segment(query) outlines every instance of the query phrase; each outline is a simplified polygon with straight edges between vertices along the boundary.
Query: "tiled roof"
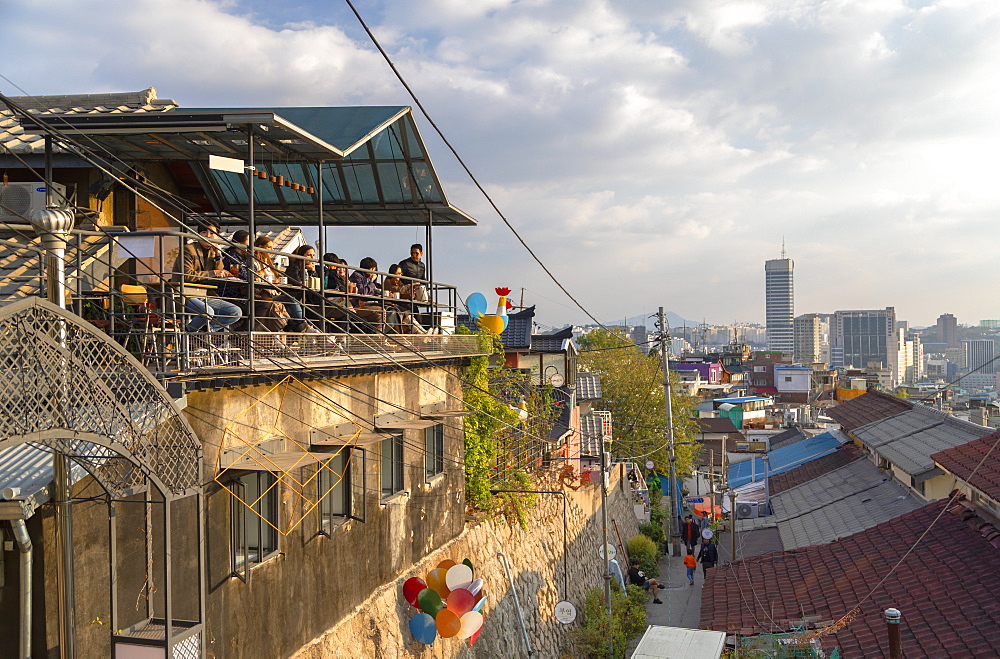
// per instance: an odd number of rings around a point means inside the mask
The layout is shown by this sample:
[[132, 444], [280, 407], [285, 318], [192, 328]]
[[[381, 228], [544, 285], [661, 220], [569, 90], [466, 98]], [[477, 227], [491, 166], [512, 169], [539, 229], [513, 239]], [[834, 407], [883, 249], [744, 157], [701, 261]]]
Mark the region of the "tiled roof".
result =
[[576, 393], [578, 401], [593, 401], [600, 400], [603, 396], [601, 385], [600, 377], [597, 373], [585, 371], [579, 371], [576, 375]]
[[768, 442], [769, 450], [773, 450], [782, 446], [796, 442], [804, 438], [805, 434], [797, 427], [793, 427], [785, 430], [770, 437]]
[[904, 400], [876, 390], [871, 390], [862, 395], [840, 403], [827, 410], [827, 415], [839, 423], [847, 431], [875, 421], [889, 417], [912, 408], [913, 404]]
[[[123, 92], [96, 94], [9, 97], [11, 101], [38, 115], [95, 114], [154, 112], [164, 112], [177, 107], [177, 103], [170, 99], [158, 99], [155, 88], [150, 88], [136, 92]], [[42, 135], [25, 133], [16, 117], [5, 104], [0, 103], [0, 150], [9, 149], [18, 153], [41, 152], [45, 146]]]
[[773, 496], [841, 467], [862, 457], [862, 451], [852, 444], [844, 444], [832, 453], [785, 472], [776, 475], [770, 478], [770, 491]]
[[698, 432], [709, 433], [728, 433], [741, 434], [729, 417], [719, 417], [717, 418], [700, 418], [696, 419], [698, 426]]
[[604, 434], [605, 424], [605, 420], [603, 416], [591, 413], [580, 416], [581, 454], [589, 456], [599, 456], [600, 438]]
[[[508, 327], [503, 332], [500, 337], [504, 346], [508, 351], [515, 350], [529, 350], [531, 345], [531, 331], [536, 308], [533, 306], [521, 311], [508, 315]], [[466, 315], [458, 315], [457, 322], [461, 325], [466, 327], [473, 332], [479, 332], [478, 320]]]
[[738, 522], [738, 531], [775, 524], [779, 530], [783, 546], [786, 550], [828, 542], [869, 528], [920, 507], [924, 502], [918, 500], [908, 490], [867, 460], [857, 460], [771, 498], [772, 515]]
[[950, 448], [962, 445], [988, 434], [991, 429], [947, 416], [929, 408], [918, 405], [909, 410], [854, 429], [852, 434], [865, 445], [911, 476], [920, 476], [936, 469], [931, 454]]
[[[902, 636], [903, 654], [908, 657], [966, 657], [995, 656], [1000, 638], [1000, 533], [959, 503], [942, 516], [921, 543], [862, 605], [856, 619], [833, 635], [843, 657], [889, 656], [883, 611], [893, 606], [903, 612]], [[702, 593], [701, 627], [722, 631], [735, 631], [744, 635], [791, 630], [794, 622], [805, 619], [822, 622], [835, 621], [855, 607], [933, 522], [946, 503], [942, 500], [832, 543], [755, 557], [710, 570]]]
[[942, 468], [981, 492], [995, 501], [1000, 501], [1000, 446], [993, 448], [1000, 440], [1000, 430], [984, 437], [931, 455], [932, 459]]
[[538, 352], [561, 353], [567, 351], [572, 343], [572, 327], [568, 327], [548, 334], [532, 334], [530, 340], [530, 344], [532, 352]]
[[[0, 229], [0, 239], [18, 243], [18, 248], [5, 243], [0, 245], [0, 301], [7, 302], [31, 296], [44, 294], [45, 286], [42, 274], [39, 252], [32, 249], [40, 246], [39, 239], [29, 230], [21, 231], [9, 229]], [[111, 238], [107, 236], [85, 236], [81, 241], [73, 240], [67, 245], [65, 254], [67, 286], [71, 291], [76, 289], [78, 272], [77, 263], [82, 264], [85, 272], [95, 259], [108, 260], [107, 254], [111, 244]], [[85, 290], [93, 288], [96, 282], [84, 281], [80, 287]]]

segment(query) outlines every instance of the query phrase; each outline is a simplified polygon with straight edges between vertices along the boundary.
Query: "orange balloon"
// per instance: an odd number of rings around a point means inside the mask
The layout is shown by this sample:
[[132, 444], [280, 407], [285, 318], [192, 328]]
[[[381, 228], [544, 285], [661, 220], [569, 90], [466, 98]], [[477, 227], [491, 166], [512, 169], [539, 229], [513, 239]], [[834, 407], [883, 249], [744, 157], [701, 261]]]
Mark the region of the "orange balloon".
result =
[[441, 597], [441, 598], [446, 600], [451, 591], [446, 584], [446, 570], [437, 568], [430, 571], [427, 576], [426, 582], [428, 587], [436, 591]]
[[438, 633], [443, 638], [453, 637], [458, 634], [461, 629], [462, 625], [460, 617], [455, 613], [448, 609], [442, 609], [436, 616], [435, 621]]
[[448, 559], [444, 559], [437, 567], [438, 569], [442, 569], [446, 571], [451, 567], [457, 564], [454, 560]]

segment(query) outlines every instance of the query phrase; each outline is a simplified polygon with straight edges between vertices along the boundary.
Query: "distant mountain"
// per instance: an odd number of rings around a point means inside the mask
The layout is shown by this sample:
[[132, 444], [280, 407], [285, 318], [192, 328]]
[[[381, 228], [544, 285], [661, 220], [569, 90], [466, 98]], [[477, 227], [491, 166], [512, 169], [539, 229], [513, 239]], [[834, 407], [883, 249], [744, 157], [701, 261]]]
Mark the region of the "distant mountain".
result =
[[[623, 322], [630, 326], [644, 325], [650, 329], [655, 329], [656, 311], [654, 311], [649, 314], [633, 316], [625, 318], [611, 319], [603, 321], [603, 324], [607, 326], [621, 326]], [[686, 320], [675, 313], [669, 311], [665, 311], [665, 315], [668, 324], [671, 329], [685, 326], [690, 327], [695, 327], [701, 324], [701, 321], [696, 321]]]

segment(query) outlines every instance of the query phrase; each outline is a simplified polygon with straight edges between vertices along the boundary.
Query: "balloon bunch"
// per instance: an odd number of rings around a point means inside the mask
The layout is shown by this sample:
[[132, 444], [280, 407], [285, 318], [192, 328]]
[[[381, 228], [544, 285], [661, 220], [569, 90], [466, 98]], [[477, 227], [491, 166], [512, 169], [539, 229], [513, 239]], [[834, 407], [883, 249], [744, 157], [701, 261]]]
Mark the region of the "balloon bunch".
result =
[[431, 644], [439, 634], [443, 638], [455, 637], [469, 640], [470, 646], [474, 644], [482, 628], [485, 616], [481, 611], [487, 598], [483, 592], [483, 580], [473, 578], [472, 562], [466, 558], [461, 564], [449, 559], [442, 562], [427, 574], [426, 581], [414, 576], [403, 584], [403, 594], [408, 603], [421, 611], [408, 623], [415, 640], [427, 645]]

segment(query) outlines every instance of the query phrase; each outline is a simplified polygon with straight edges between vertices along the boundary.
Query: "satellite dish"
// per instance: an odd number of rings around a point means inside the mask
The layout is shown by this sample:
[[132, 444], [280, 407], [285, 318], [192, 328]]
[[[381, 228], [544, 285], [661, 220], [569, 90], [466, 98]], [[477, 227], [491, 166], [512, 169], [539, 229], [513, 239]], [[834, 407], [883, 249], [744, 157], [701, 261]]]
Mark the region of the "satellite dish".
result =
[[549, 382], [555, 387], [561, 387], [565, 383], [565, 379], [562, 374], [556, 373], [549, 377]]

